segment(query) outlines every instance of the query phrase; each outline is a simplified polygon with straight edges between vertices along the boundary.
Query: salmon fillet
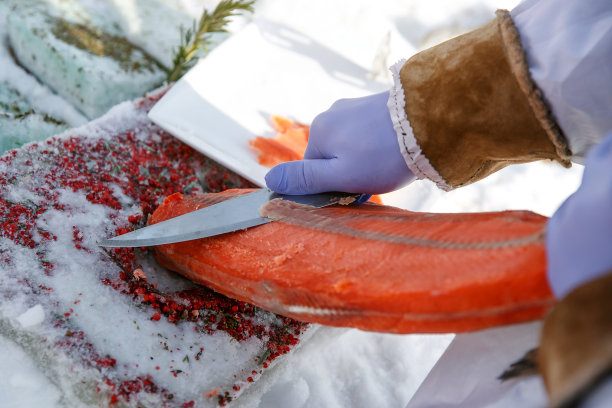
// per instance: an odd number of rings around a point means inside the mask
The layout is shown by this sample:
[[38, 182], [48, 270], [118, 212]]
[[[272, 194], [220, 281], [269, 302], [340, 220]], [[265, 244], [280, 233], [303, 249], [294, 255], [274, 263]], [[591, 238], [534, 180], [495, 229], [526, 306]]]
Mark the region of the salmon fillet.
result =
[[284, 162], [302, 159], [307, 146], [309, 133], [309, 126], [303, 124], [283, 117], [273, 115], [270, 122], [277, 135], [272, 138], [265, 138], [258, 135], [255, 139], [249, 140], [249, 144], [256, 150], [259, 163], [264, 166], [271, 167]]
[[[278, 200], [270, 203], [262, 211], [276, 221], [244, 230], [192, 241], [158, 246], [155, 257], [160, 264], [216, 291], [282, 315], [309, 322], [394, 333], [444, 333], [470, 331], [542, 318], [555, 300], [547, 284], [544, 239], [547, 218], [528, 211], [511, 211], [484, 213], [440, 214], [412, 212], [392, 207], [368, 203], [358, 206], [333, 206], [319, 209]], [[149, 219], [152, 224], [232, 198], [252, 190], [229, 190], [222, 193], [195, 195], [188, 198], [179, 193], [168, 197]]]

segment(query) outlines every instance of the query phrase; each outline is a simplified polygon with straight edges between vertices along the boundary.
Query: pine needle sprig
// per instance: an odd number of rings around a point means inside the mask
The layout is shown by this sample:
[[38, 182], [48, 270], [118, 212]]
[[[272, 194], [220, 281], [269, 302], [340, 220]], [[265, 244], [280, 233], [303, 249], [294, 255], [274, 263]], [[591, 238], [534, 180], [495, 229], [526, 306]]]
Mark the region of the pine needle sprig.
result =
[[210, 34], [227, 32], [226, 27], [232, 17], [242, 11], [253, 12], [253, 5], [256, 0], [221, 0], [212, 12], [204, 11], [197, 25], [194, 23], [192, 28], [185, 31], [181, 27], [181, 44], [175, 52], [173, 59], [173, 68], [168, 71], [167, 78], [168, 82], [175, 82], [191, 68], [195, 63], [197, 54], [201, 51], [207, 52], [211, 42]]

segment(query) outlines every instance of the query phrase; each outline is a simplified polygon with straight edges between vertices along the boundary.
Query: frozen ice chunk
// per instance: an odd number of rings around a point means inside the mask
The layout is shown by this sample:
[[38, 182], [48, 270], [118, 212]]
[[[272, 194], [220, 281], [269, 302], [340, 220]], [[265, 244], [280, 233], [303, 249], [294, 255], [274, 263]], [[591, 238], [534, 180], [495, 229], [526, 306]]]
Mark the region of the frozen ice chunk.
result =
[[19, 62], [90, 118], [98, 117], [119, 102], [132, 99], [157, 86], [164, 80], [165, 73], [158, 63], [143, 51], [128, 41], [117, 31], [112, 29], [112, 22], [92, 13], [76, 12], [70, 9], [75, 2], [70, 1], [59, 3], [41, 1], [16, 3], [8, 14], [7, 25], [10, 43]]
[[9, 149], [17, 148], [26, 143], [34, 141], [42, 140], [52, 135], [62, 132], [68, 128], [67, 124], [45, 113], [39, 113], [35, 111], [28, 101], [6, 82], [0, 82], [0, 154]]
[[17, 317], [17, 320], [23, 328], [27, 328], [41, 324], [44, 320], [45, 314], [42, 305], [38, 304], [32, 307]]

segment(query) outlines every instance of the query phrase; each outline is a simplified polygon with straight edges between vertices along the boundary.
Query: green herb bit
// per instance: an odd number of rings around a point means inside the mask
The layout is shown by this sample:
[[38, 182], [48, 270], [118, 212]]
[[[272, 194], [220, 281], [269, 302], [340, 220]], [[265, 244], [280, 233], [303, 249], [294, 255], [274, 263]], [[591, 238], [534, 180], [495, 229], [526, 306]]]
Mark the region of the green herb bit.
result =
[[257, 362], [257, 365], [262, 365], [267, 359], [271, 354], [272, 351], [269, 347], [259, 358]]
[[211, 14], [205, 9], [197, 25], [194, 23], [192, 28], [185, 31], [181, 28], [181, 44], [175, 52], [173, 60], [173, 67], [168, 73], [167, 78], [168, 82], [175, 82], [181, 77], [195, 64], [198, 51], [202, 51], [206, 52], [211, 44], [210, 33], [218, 33], [227, 32], [225, 27], [229, 22], [230, 18], [236, 15], [241, 11], [253, 12], [253, 8], [254, 0], [250, 1], [240, 0], [221, 0]]

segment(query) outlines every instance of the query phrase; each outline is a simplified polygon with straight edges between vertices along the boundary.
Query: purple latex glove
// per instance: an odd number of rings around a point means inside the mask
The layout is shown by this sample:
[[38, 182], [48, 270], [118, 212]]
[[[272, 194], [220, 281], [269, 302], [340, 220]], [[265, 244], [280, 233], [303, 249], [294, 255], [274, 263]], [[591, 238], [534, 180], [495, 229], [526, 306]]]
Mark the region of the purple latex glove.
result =
[[332, 105], [330, 109], [318, 115], [311, 124], [308, 144], [304, 156], [304, 160], [282, 163], [271, 169], [265, 177], [267, 186], [278, 193], [287, 194], [310, 194], [331, 191], [374, 194], [385, 193], [403, 187], [415, 179], [401, 155], [397, 138], [387, 106], [389, 91], [360, 98], [339, 100]]
[[548, 280], [555, 295], [560, 298], [582, 284], [612, 271], [612, 132], [587, 155], [582, 183], [578, 190], [564, 202], [548, 222], [547, 236]]

